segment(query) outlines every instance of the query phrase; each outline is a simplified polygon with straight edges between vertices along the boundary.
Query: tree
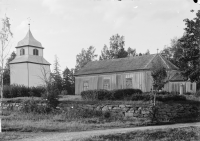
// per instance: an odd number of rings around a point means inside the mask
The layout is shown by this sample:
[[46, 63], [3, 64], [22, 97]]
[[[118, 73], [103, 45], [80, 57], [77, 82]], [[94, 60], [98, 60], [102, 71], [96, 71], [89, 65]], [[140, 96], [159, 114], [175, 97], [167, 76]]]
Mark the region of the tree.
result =
[[66, 67], [64, 71], [63, 72], [63, 90], [66, 90], [68, 94], [74, 94], [75, 92], [74, 88], [75, 90], [75, 83], [74, 79], [75, 81], [74, 73], [74, 69], [71, 69], [71, 70]]
[[108, 50], [108, 48], [105, 44], [104, 47], [102, 51], [101, 52], [100, 60], [114, 59], [119, 58], [124, 58], [128, 56], [128, 53], [124, 48], [125, 45], [124, 36], [119, 36], [121, 35], [117, 34], [110, 37], [110, 46]]
[[130, 46], [127, 50], [128, 56], [136, 56], [136, 49], [132, 49]]
[[167, 74], [166, 68], [162, 65], [161, 60], [156, 61], [158, 62], [153, 63], [152, 68], [151, 77], [152, 75], [153, 81], [154, 97], [154, 106], [156, 102], [156, 96], [157, 92], [163, 88], [166, 82], [166, 79], [168, 75]]
[[13, 51], [10, 56], [11, 57], [7, 58], [7, 63], [6, 61], [5, 69], [3, 73], [3, 79], [4, 85], [10, 85], [10, 67], [9, 63], [13, 60], [15, 59], [16, 55], [17, 54]]
[[145, 54], [146, 55], [150, 55], [150, 52], [148, 48]]
[[97, 55], [95, 53], [95, 48], [92, 46], [90, 46], [90, 47], [85, 50], [86, 49], [82, 49], [81, 52], [82, 53], [79, 53], [76, 57], [76, 62], [75, 71], [77, 71], [86, 65], [88, 62], [93, 61], [96, 59]]
[[184, 35], [179, 39], [182, 51], [180, 57], [179, 56], [180, 63], [181, 65], [179, 66], [181, 70], [183, 75], [187, 78], [189, 78], [192, 82], [195, 81], [199, 83], [200, 81], [200, 10], [198, 10], [198, 11], [195, 18], [191, 20], [187, 19], [184, 20], [186, 26]]
[[[10, 40], [13, 34], [12, 33], [10, 29], [11, 23], [10, 25], [10, 20], [6, 15], [5, 18], [2, 19], [2, 27], [0, 31], [0, 35], [1, 49], [1, 61], [0, 59], [1, 63], [1, 101], [2, 103], [3, 95], [3, 75], [4, 65], [4, 61], [5, 57], [6, 57], [4, 53], [7, 47], [9, 46]], [[1, 115], [2, 113], [2, 105], [1, 107]], [[1, 117], [0, 119], [0, 125], [1, 123]], [[2, 132], [2, 129], [0, 129], [0, 132]], [[1, 128], [1, 124], [0, 126]]]
[[112, 59], [111, 56], [109, 49], [108, 49], [107, 45], [104, 45], [103, 50], [101, 52], [101, 56], [100, 54], [99, 60], [105, 60]]
[[183, 52], [181, 45], [178, 38], [176, 37], [175, 37], [172, 39], [171, 40], [170, 46], [165, 46], [163, 50], [161, 51], [165, 56], [168, 60], [178, 67], [181, 68], [181, 65], [185, 65], [181, 63], [180, 60], [181, 57]]
[[54, 83], [53, 83], [55, 86], [59, 91], [60, 93], [62, 90], [62, 79], [60, 71], [60, 67], [59, 69], [60, 65], [58, 59], [58, 58], [55, 54], [54, 68], [52, 75], [53, 75]]

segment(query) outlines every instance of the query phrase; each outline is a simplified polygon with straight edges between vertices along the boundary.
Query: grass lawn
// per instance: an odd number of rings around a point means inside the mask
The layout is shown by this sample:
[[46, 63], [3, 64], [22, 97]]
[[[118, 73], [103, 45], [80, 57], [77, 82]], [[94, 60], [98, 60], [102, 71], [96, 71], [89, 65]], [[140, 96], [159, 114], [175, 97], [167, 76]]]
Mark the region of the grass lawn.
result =
[[80, 141], [199, 141], [200, 139], [200, 127], [185, 127], [181, 128], [167, 129], [152, 130], [138, 131], [126, 133], [117, 134], [109, 135], [104, 135], [87, 138], [79, 140]]

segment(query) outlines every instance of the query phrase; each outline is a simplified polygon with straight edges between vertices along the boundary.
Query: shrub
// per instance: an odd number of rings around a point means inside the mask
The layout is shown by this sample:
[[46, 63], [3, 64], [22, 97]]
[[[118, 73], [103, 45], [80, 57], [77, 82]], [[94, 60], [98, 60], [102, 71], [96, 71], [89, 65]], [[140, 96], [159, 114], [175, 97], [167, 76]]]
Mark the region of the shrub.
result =
[[142, 94], [142, 91], [139, 89], [118, 89], [116, 90], [112, 90], [110, 91], [112, 95], [112, 97], [111, 95], [112, 100], [123, 100], [133, 95], [138, 94]]
[[100, 90], [89, 90], [81, 92], [81, 95], [82, 99], [87, 100], [106, 100], [111, 99], [111, 93], [107, 90], [102, 90], [104, 89]]
[[42, 93], [46, 92], [45, 91], [45, 88], [41, 86], [35, 87], [29, 87], [31, 88], [21, 85], [9, 85], [11, 86], [6, 85], [4, 86], [4, 90], [3, 92], [4, 98], [8, 98], [21, 97], [28, 97], [30, 96], [41, 97]]
[[187, 100], [185, 96], [181, 95], [175, 95], [169, 94], [171, 95], [158, 95], [156, 96], [156, 100], [164, 102], [169, 101], [186, 101]]
[[196, 97], [200, 97], [200, 90], [198, 90], [195, 94]]
[[130, 99], [133, 101], [148, 101], [152, 99], [152, 95], [148, 94], [134, 94], [136, 95], [132, 95]]
[[63, 90], [61, 93], [61, 95], [67, 95], [68, 93], [68, 91], [67, 90]]
[[25, 113], [31, 113], [44, 114], [49, 113], [51, 110], [46, 104], [45, 102], [32, 99], [31, 100], [27, 100], [22, 103], [22, 106], [21, 111]]

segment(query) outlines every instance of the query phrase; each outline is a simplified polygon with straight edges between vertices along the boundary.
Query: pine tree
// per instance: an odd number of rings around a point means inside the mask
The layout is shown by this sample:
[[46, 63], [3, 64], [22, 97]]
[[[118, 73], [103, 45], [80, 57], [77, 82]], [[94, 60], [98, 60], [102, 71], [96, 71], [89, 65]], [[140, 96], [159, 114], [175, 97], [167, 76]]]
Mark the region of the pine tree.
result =
[[60, 71], [60, 65], [58, 59], [58, 58], [55, 54], [54, 68], [53, 73], [52, 74], [54, 79], [54, 83], [53, 83], [56, 89], [57, 88], [59, 91], [60, 93], [62, 90], [62, 79]]

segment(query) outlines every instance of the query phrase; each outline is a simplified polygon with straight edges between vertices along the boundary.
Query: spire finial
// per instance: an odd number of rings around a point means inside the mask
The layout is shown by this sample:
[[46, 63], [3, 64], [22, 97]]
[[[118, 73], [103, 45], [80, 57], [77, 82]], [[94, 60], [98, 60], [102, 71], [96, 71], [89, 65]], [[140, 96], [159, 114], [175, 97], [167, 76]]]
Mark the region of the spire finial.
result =
[[28, 19], [28, 23], [29, 29], [30, 31], [30, 21], [31, 21], [30, 17], [26, 18]]
[[160, 49], [157, 49], [157, 55], [159, 50]]

